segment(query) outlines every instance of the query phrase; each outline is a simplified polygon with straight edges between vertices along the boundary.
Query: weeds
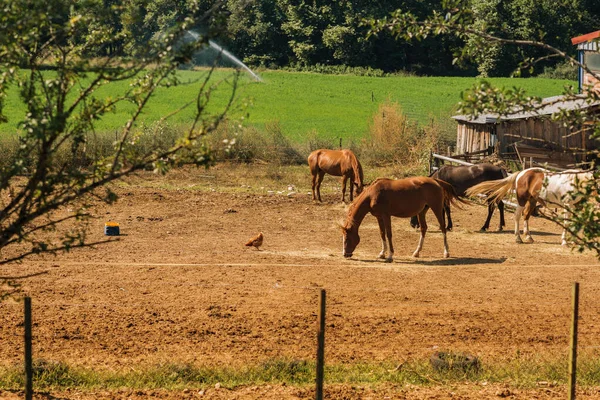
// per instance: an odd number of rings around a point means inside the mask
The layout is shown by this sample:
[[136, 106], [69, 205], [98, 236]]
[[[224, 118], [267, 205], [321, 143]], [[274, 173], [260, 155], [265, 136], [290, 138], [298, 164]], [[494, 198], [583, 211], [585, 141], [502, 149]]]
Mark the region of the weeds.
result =
[[[353, 141], [342, 143], [343, 148], [349, 148], [356, 153], [364, 166], [381, 167], [393, 167], [395, 176], [406, 176], [424, 173], [427, 169], [430, 151], [438, 147], [443, 140], [441, 127], [434, 123], [422, 128], [406, 117], [399, 105], [388, 101], [382, 104], [374, 115], [368, 138], [358, 142]], [[340, 142], [323, 138], [314, 131], [308, 133], [305, 141], [299, 144], [291, 142], [284, 133], [278, 121], [271, 121], [261, 130], [255, 127], [243, 127], [234, 123], [222, 123], [218, 130], [205, 137], [193, 145], [210, 150], [211, 162], [225, 161], [244, 163], [265, 163], [271, 165], [269, 175], [275, 179], [281, 179], [281, 167], [286, 166], [306, 164], [308, 155], [314, 150], [322, 148], [336, 149], [340, 147]], [[94, 133], [89, 134], [82, 145], [72, 146], [68, 143], [64, 143], [53, 162], [60, 168], [67, 166], [71, 168], [89, 168], [99, 161], [114, 154], [114, 147], [118, 138], [115, 132]], [[182, 135], [185, 125], [174, 126], [164, 122], [157, 122], [138, 127], [126, 149], [127, 156], [134, 158], [152, 151], [168, 149], [173, 146]], [[0, 161], [0, 168], [10, 167], [18, 158], [19, 139], [15, 137], [3, 136], [0, 144], [3, 156]], [[181, 163], [194, 162], [188, 158], [188, 152], [184, 151], [178, 156]], [[35, 154], [24, 161], [34, 163]]]
[[[258, 364], [237, 366], [201, 366], [183, 363], [171, 363], [128, 369], [124, 371], [100, 371], [69, 365], [63, 362], [36, 361], [34, 369], [34, 381], [36, 390], [68, 388], [81, 390], [102, 388], [110, 390], [126, 387], [132, 389], [154, 389], [179, 390], [185, 388], [200, 388], [212, 386], [218, 383], [227, 389], [244, 385], [281, 384], [296, 386], [310, 385], [314, 382], [315, 366], [312, 361], [286, 358], [266, 360]], [[534, 388], [545, 385], [559, 386], [567, 384], [568, 369], [565, 359], [515, 359], [502, 362], [483, 363], [481, 368], [464, 371], [456, 369], [436, 370], [425, 360], [415, 360], [398, 364], [390, 361], [374, 363], [326, 364], [325, 375], [327, 384], [358, 384], [365, 385], [387, 383], [427, 386], [436, 385], [448, 385], [467, 382], [478, 383], [503, 383], [518, 388]], [[582, 360], [579, 365], [578, 382], [583, 387], [597, 385], [600, 362], [596, 358]], [[24, 381], [21, 366], [0, 368], [0, 390], [16, 390], [23, 387]]]

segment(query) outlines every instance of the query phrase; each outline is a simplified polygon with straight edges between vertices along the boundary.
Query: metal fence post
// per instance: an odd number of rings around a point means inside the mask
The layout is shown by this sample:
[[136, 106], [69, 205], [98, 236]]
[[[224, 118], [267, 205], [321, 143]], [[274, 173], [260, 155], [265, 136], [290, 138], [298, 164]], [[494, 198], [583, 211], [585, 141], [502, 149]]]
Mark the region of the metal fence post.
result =
[[319, 299], [318, 321], [317, 342], [317, 352], [316, 375], [316, 400], [323, 400], [324, 363], [325, 331], [326, 292], [327, 291], [321, 288]]
[[577, 344], [578, 322], [579, 294], [579, 283], [574, 281], [573, 290], [573, 294], [572, 305], [573, 309], [571, 329], [570, 355], [569, 360], [569, 393], [568, 400], [575, 400], [576, 396], [576, 380], [577, 358]]
[[32, 328], [31, 297], [24, 297], [24, 343], [25, 347], [24, 351], [25, 355], [25, 400], [31, 400], [33, 396], [33, 379], [32, 356]]

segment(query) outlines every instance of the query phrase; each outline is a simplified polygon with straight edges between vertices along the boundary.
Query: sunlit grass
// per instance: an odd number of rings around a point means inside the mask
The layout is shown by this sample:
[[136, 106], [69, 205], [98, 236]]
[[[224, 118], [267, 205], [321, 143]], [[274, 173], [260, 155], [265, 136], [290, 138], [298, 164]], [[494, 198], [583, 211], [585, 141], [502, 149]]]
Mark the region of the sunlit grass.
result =
[[[444, 126], [450, 136], [455, 133], [455, 123], [450, 117], [455, 114], [461, 94], [476, 82], [476, 78], [395, 76], [389, 77], [370, 77], [346, 75], [325, 75], [310, 73], [275, 71], [260, 72], [264, 83], [258, 83], [243, 75], [237, 93], [237, 100], [228, 116], [233, 119], [244, 117], [244, 123], [262, 129], [268, 124], [277, 120], [284, 135], [294, 142], [303, 143], [311, 136], [338, 143], [341, 137], [345, 146], [352, 140], [358, 140], [367, 136], [372, 117], [380, 104], [389, 101], [399, 103], [406, 115], [423, 126], [435, 120], [437, 124]], [[150, 124], [166, 116], [194, 98], [206, 71], [180, 71], [181, 86], [159, 89], [140, 117], [140, 122]], [[492, 78], [491, 83], [503, 87], [522, 87], [531, 95], [546, 97], [560, 94], [567, 83], [575, 86], [575, 82], [537, 78]], [[221, 83], [212, 95], [208, 112], [215, 113], [222, 109], [232, 89], [231, 70], [220, 70], [215, 73], [213, 81]], [[96, 131], [110, 133], [122, 128], [134, 109], [132, 104], [121, 103], [115, 112], [105, 115], [97, 124]], [[6, 101], [5, 111], [10, 123], [0, 125], [0, 133], [13, 134], [24, 113], [24, 107], [19, 103], [16, 88], [12, 88]], [[122, 93], [128, 88], [129, 82], [117, 82], [100, 89], [96, 95], [100, 97]], [[193, 111], [192, 107], [170, 118], [169, 123], [176, 125], [190, 123]]]
[[[185, 388], [196, 389], [210, 387], [219, 384], [223, 387], [232, 389], [245, 385], [282, 384], [300, 387], [314, 384], [315, 366], [313, 361], [294, 359], [270, 359], [257, 364], [224, 367], [173, 363], [147, 366], [138, 366], [117, 371], [109, 370], [98, 370], [70, 365], [63, 362], [36, 361], [34, 368], [34, 386], [36, 390], [63, 389], [90, 390], [102, 388], [107, 390], [124, 388], [180, 390]], [[325, 365], [325, 384], [354, 384], [366, 386], [382, 384], [392, 384], [424, 386], [439, 386], [463, 383], [494, 384], [501, 383], [513, 388], [533, 389], [541, 385], [564, 386], [568, 381], [568, 366], [565, 358], [555, 359], [528, 358], [483, 363], [479, 370], [434, 370], [427, 360], [415, 360], [398, 364], [391, 361], [384, 362]], [[583, 359], [579, 364], [577, 383], [581, 387], [593, 387], [598, 385], [600, 359]], [[0, 368], [0, 390], [18, 390], [24, 386], [24, 378], [21, 367], [14, 366]]]

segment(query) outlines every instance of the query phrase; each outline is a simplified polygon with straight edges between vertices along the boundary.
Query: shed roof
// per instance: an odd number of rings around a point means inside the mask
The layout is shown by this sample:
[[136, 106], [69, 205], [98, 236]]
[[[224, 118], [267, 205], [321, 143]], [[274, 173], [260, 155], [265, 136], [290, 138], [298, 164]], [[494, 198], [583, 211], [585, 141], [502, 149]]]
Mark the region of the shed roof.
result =
[[545, 115], [551, 115], [562, 110], [569, 110], [585, 109], [591, 107], [600, 105], [600, 101], [592, 103], [587, 103], [585, 95], [579, 95], [575, 97], [560, 95], [543, 99], [539, 109], [534, 111], [522, 112], [516, 112], [512, 114], [501, 116], [497, 114], [481, 114], [474, 118], [469, 115], [458, 115], [451, 117], [458, 121], [462, 121], [477, 124], [497, 123], [503, 121], [523, 119]]
[[597, 31], [582, 35], [571, 39], [573, 45], [578, 44], [590, 41], [594, 39], [600, 38], [600, 30], [598, 31]]
[[577, 45], [577, 50], [592, 51], [599, 51], [598, 41], [600, 37], [600, 30], [582, 35], [571, 39], [573, 45]]

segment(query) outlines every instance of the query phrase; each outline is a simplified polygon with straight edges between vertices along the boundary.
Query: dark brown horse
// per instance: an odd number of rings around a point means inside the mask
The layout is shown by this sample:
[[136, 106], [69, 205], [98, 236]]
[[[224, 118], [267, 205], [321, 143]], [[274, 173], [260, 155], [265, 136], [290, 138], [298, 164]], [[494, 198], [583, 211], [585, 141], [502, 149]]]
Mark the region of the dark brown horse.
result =
[[388, 262], [392, 262], [394, 251], [392, 241], [391, 216], [408, 218], [416, 215], [420, 225], [421, 234], [417, 249], [413, 252], [413, 257], [418, 257], [422, 248], [427, 227], [425, 216], [428, 209], [432, 209], [439, 223], [444, 239], [444, 257], [449, 257], [443, 213], [444, 206], [448, 206], [457, 201], [467, 203], [457, 196], [451, 185], [441, 180], [428, 177], [413, 177], [397, 180], [382, 178], [377, 179], [364, 190], [350, 206], [345, 223], [342, 227], [343, 235], [343, 257], [351, 257], [354, 250], [360, 241], [358, 230], [363, 219], [369, 212], [376, 217], [379, 225], [382, 244], [382, 249], [378, 256]]
[[360, 194], [363, 188], [363, 175], [362, 166], [352, 151], [348, 150], [334, 150], [320, 149], [312, 152], [308, 158], [308, 162], [312, 176], [312, 192], [313, 200], [317, 200], [321, 201], [320, 189], [321, 183], [326, 173], [335, 176], [342, 176], [342, 201], [344, 201], [347, 180], [350, 180], [350, 202], [353, 198], [354, 184], [356, 188], [357, 195]]
[[[493, 180], [499, 180], [507, 177], [507, 172], [503, 168], [487, 163], [483, 163], [470, 166], [453, 166], [447, 165], [443, 166], [432, 174], [431, 177], [445, 181], [452, 185], [457, 195], [463, 197], [468, 189], [480, 183]], [[502, 231], [505, 225], [504, 212], [504, 204], [501, 200], [495, 200], [487, 198], [488, 210], [488, 214], [485, 222], [480, 231], [486, 231], [489, 227], [491, 218], [497, 204], [499, 210], [500, 216], [499, 226], [498, 230]], [[453, 228], [450, 207], [445, 207], [444, 210], [448, 220], [446, 230], [452, 230]], [[416, 217], [411, 217], [411, 226], [418, 227], [418, 222]]]

